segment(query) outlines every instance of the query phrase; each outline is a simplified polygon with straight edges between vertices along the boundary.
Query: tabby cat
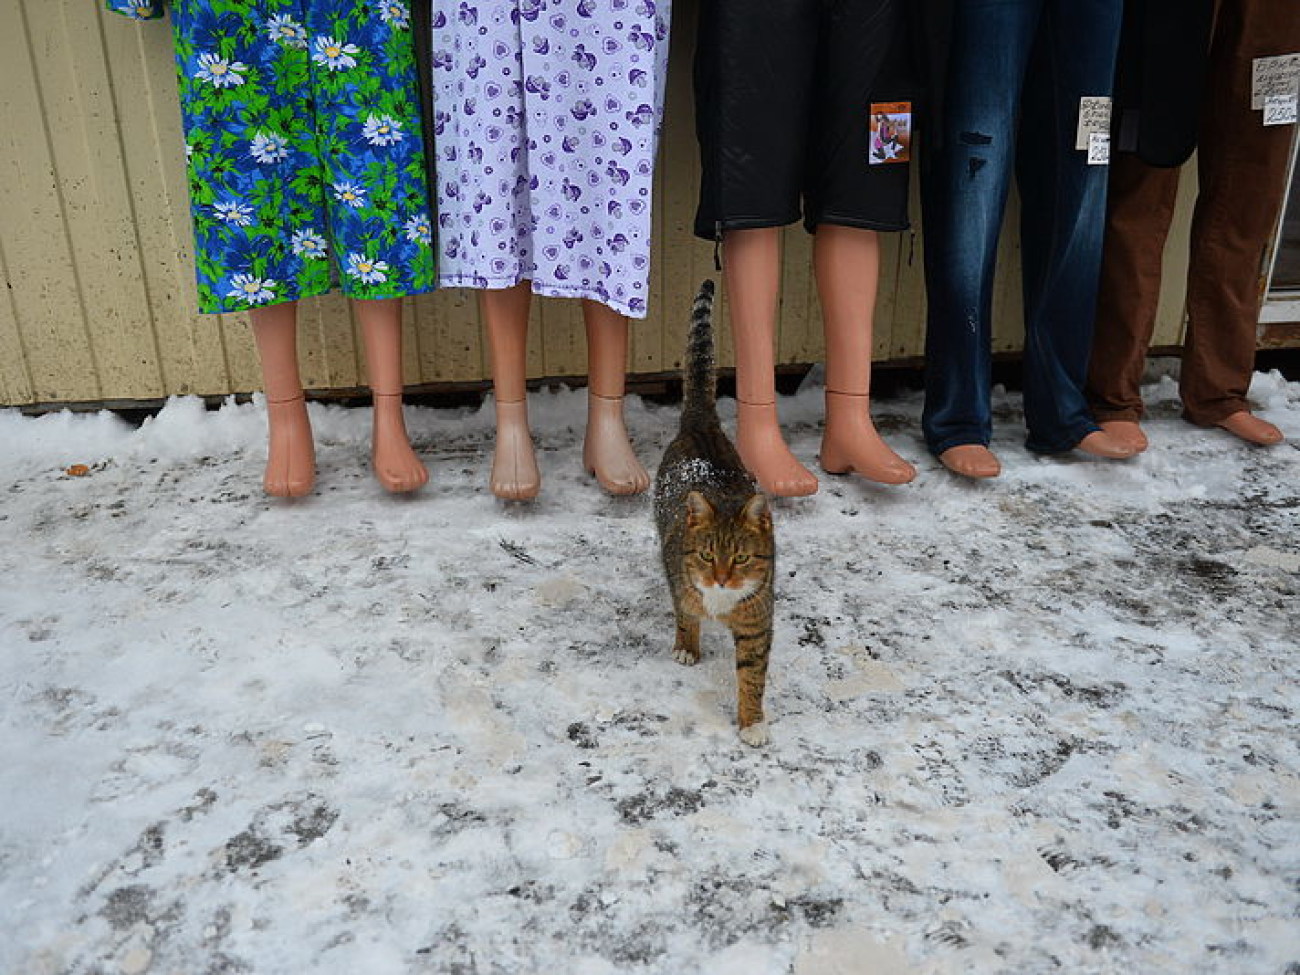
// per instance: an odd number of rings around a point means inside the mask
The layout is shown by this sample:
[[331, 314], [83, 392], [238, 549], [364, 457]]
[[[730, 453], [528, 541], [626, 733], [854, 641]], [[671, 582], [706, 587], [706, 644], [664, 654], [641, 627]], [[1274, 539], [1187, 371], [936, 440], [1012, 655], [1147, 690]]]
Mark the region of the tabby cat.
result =
[[684, 369], [684, 398], [679, 433], [665, 452], [656, 477], [654, 504], [662, 557], [672, 595], [676, 619], [675, 660], [688, 666], [698, 663], [700, 622], [704, 617], [722, 621], [730, 630], [735, 644], [739, 727], [742, 740], [753, 747], [768, 743], [768, 733], [762, 707], [773, 626], [774, 535], [770, 508], [720, 425], [716, 411], [712, 323], [714, 282], [705, 280], [695, 301]]

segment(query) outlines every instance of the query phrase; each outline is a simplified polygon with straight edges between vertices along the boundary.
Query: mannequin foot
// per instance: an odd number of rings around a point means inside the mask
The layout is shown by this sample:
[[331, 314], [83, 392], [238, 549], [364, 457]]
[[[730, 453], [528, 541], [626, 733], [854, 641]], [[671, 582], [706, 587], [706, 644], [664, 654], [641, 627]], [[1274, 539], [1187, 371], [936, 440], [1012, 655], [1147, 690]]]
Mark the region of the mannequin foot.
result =
[[952, 447], [938, 455], [939, 461], [949, 470], [959, 475], [974, 479], [984, 479], [998, 477], [1001, 472], [1001, 465], [997, 458], [989, 448], [980, 444], [966, 444]]
[[428, 472], [411, 447], [404, 421], [401, 394], [388, 394], [374, 393], [373, 397], [372, 464], [376, 478], [385, 489], [393, 493], [404, 493], [416, 490], [428, 482]]
[[1098, 430], [1087, 435], [1076, 445], [1076, 449], [1093, 456], [1110, 459], [1125, 459], [1133, 456], [1137, 451], [1133, 446], [1113, 437], [1103, 430]]
[[916, 476], [916, 469], [890, 448], [878, 434], [867, 411], [867, 397], [826, 391], [827, 419], [819, 456], [822, 468], [829, 474], [856, 473], [869, 480], [884, 484], [896, 485], [911, 482]]
[[263, 483], [265, 493], [278, 497], [300, 497], [310, 493], [314, 485], [315, 465], [313, 437], [302, 393], [285, 401], [267, 401], [268, 431], [268, 454]]
[[1257, 417], [1245, 409], [1232, 414], [1216, 425], [1247, 442], [1260, 446], [1271, 446], [1283, 442], [1285, 437], [1281, 430], [1273, 424]]
[[630, 495], [644, 492], [650, 485], [649, 475], [633, 453], [623, 416], [623, 398], [602, 396], [588, 390], [588, 418], [583, 450], [583, 463], [587, 472], [593, 474], [604, 490], [613, 495]]
[[1149, 447], [1149, 442], [1137, 421], [1112, 420], [1098, 422], [1102, 429], [1110, 438], [1131, 448], [1134, 454], [1144, 452]]
[[820, 455], [821, 466], [827, 473], [836, 474], [855, 473], [869, 480], [883, 484], [900, 485], [912, 481], [916, 475], [916, 469], [891, 449], [873, 429], [853, 435], [846, 435], [841, 431], [832, 432], [829, 427], [823, 437]]
[[795, 458], [782, 437], [779, 427], [775, 404], [753, 404], [737, 401], [738, 416], [736, 446], [745, 467], [754, 476], [763, 492], [776, 497], [800, 497], [815, 494], [818, 488], [817, 478]]
[[535, 498], [540, 490], [541, 480], [528, 423], [526, 401], [496, 403], [496, 441], [489, 487], [493, 494], [505, 500], [523, 501]]

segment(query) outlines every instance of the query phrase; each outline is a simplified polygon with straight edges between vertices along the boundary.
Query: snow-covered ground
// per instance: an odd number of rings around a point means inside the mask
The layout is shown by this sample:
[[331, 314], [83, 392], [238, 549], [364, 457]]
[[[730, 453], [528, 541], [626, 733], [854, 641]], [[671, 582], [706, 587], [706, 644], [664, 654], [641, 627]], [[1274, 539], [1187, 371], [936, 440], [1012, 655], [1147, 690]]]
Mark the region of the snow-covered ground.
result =
[[[1168, 382], [1150, 387], [1152, 451], [1131, 463], [1036, 458], [1023, 451], [1018, 397], [998, 395], [996, 447], [1007, 471], [984, 485], [953, 479], [921, 451], [916, 396], [877, 404], [876, 417], [892, 443], [922, 467], [914, 485], [892, 489], [828, 477], [816, 498], [778, 504], [778, 625], [768, 697], [773, 745], [754, 751], [736, 739], [730, 649], [723, 630], [707, 633], [705, 663], [686, 669], [671, 661], [672, 622], [647, 499], [608, 499], [580, 469], [583, 392], [536, 393], [532, 409], [546, 484], [537, 504], [504, 506], [486, 492], [492, 411], [411, 409], [411, 426], [433, 482], [414, 498], [387, 497], [367, 472], [369, 410], [313, 406], [320, 470], [316, 495], [297, 503], [262, 497], [263, 411], [178, 399], [137, 430], [111, 415], [0, 416], [0, 973], [546, 973], [550, 975], [886, 975], [897, 972], [1295, 973], [1300, 970], [1300, 610], [1300, 386], [1259, 375], [1252, 396], [1292, 441], [1266, 451], [1182, 423]], [[629, 417], [639, 451], [652, 468], [676, 423], [677, 409], [632, 402]], [[781, 404], [795, 453], [813, 463], [821, 410], [815, 387]]]

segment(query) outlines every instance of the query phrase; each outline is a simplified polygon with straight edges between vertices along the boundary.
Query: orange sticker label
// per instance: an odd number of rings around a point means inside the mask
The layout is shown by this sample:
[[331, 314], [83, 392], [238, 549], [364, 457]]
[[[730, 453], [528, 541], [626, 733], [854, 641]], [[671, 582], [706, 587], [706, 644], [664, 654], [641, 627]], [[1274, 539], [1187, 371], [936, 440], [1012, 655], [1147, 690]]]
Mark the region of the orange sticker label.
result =
[[870, 111], [869, 165], [877, 165], [909, 162], [912, 136], [912, 104], [908, 101], [887, 103], [871, 103]]

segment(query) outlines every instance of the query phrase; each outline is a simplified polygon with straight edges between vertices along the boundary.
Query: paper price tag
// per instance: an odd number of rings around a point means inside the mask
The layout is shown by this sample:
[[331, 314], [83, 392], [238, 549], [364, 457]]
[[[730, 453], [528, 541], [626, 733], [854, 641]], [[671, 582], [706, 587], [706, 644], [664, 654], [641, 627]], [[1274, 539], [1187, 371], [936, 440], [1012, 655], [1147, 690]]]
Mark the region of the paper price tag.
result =
[[1264, 110], [1266, 98], [1271, 95], [1295, 95], [1300, 89], [1300, 53], [1253, 59], [1252, 64], [1252, 99], [1251, 108], [1255, 110]]
[[1298, 99], [1295, 94], [1289, 95], [1269, 95], [1265, 98], [1263, 110], [1263, 126], [1296, 124], [1297, 120]]
[[1111, 97], [1099, 96], [1086, 96], [1081, 98], [1076, 139], [1076, 149], [1081, 151], [1090, 150], [1090, 137], [1094, 134], [1110, 134], [1112, 103]]
[[1108, 165], [1110, 161], [1110, 135], [1106, 133], [1091, 133], [1089, 139], [1087, 161], [1088, 165]]

